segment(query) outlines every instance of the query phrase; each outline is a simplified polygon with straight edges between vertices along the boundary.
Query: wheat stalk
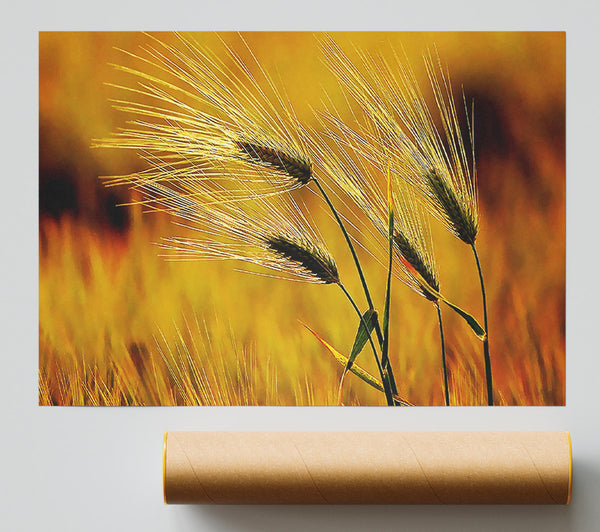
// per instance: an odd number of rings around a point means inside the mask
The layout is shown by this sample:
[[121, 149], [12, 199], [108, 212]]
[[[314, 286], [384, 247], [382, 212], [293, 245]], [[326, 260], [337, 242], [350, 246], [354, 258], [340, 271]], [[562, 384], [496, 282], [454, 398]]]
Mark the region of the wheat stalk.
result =
[[[395, 228], [393, 238], [393, 246], [396, 252], [394, 275], [412, 289], [433, 303], [438, 310], [438, 320], [440, 327], [442, 362], [444, 381], [445, 401], [449, 405], [448, 378], [440, 307], [439, 279], [429, 226], [410, 187], [397, 180], [392, 180], [395, 209]], [[335, 143], [337, 149], [333, 150], [328, 144], [323, 143], [316, 152], [320, 154], [316, 161], [317, 167], [327, 175], [329, 181], [338, 185], [340, 197], [350, 196], [372, 223], [371, 230], [375, 229], [375, 237], [385, 236], [387, 232], [387, 202], [383, 190], [385, 178], [378, 169], [384, 165], [384, 160], [376, 167], [370, 167], [361, 155], [361, 150], [345, 125], [339, 118], [329, 113], [320, 115], [327, 137]], [[384, 253], [383, 245], [372, 253], [375, 258]], [[379, 237], [376, 241], [382, 244], [383, 240]]]
[[[353, 129], [343, 124], [334, 112], [325, 113], [323, 122], [329, 127], [329, 137], [344, 145], [381, 173], [388, 167], [397, 180], [399, 189], [407, 182], [416, 190], [430, 214], [442, 221], [448, 230], [472, 248], [476, 259], [483, 299], [484, 327], [483, 344], [488, 404], [493, 404], [493, 392], [488, 330], [487, 306], [482, 272], [475, 245], [479, 227], [479, 214], [477, 202], [476, 170], [473, 146], [473, 125], [469, 124], [469, 138], [471, 146], [471, 167], [466, 152], [448, 72], [444, 70], [438, 57], [428, 53], [424, 60], [442, 125], [440, 133], [433, 119], [415, 76], [407, 61], [401, 61], [396, 54], [392, 65], [381, 57], [375, 57], [356, 50], [360, 63], [360, 68], [346, 55], [332, 38], [326, 37], [322, 42], [326, 63], [361, 109], [366, 120]], [[337, 171], [341, 188], [352, 196], [377, 226], [381, 227], [381, 201], [375, 203], [371, 196], [376, 187], [364, 178], [365, 172], [357, 171], [353, 161], [348, 176]], [[424, 262], [406, 240], [401, 237], [396, 242], [406, 255], [405, 259], [429, 287], [434, 280], [429, 274]], [[450, 305], [477, 328], [473, 318], [457, 307]], [[424, 296], [435, 301], [436, 296], [425, 291]], [[433, 285], [434, 293], [440, 292]]]
[[436, 309], [439, 327], [445, 404], [450, 406], [449, 377], [446, 356], [444, 333], [440, 303], [440, 285], [429, 225], [425, 219], [419, 205], [415, 202], [412, 192], [408, 187], [403, 187], [402, 192], [402, 200], [398, 209], [400, 229], [394, 234], [394, 244], [399, 256], [403, 273], [402, 280], [408, 285], [432, 303]]
[[[142, 65], [138, 68], [116, 66], [119, 70], [137, 79], [135, 86], [118, 86], [127, 96], [113, 101], [116, 108], [137, 117], [129, 126], [108, 139], [97, 141], [96, 146], [135, 149], [151, 166], [133, 174], [108, 178], [107, 185], [126, 184], [141, 191], [144, 199], [140, 202], [184, 220], [183, 225], [204, 235], [200, 238], [170, 238], [163, 243], [180, 259], [236, 259], [278, 271], [288, 278], [324, 284], [338, 284], [351, 302], [365, 328], [369, 330], [360, 311], [340, 281], [335, 263], [293, 200], [284, 208], [268, 206], [267, 199], [313, 182], [337, 221], [352, 255], [371, 313], [376, 312], [358, 256], [341, 216], [314, 171], [305, 133], [293, 112], [240, 36], [241, 41], [252, 59], [252, 69], [224, 42], [225, 59], [179, 34], [175, 46], [155, 39], [138, 54], [126, 54]], [[345, 132], [347, 144], [362, 141], [359, 153], [375, 164], [382, 165], [381, 145], [389, 172], [408, 181], [417, 164], [430, 180], [415, 179], [413, 184], [428, 182], [428, 195], [423, 195], [460, 238], [474, 246], [477, 229], [477, 213], [474, 180], [470, 182], [455, 110], [442, 114], [449, 156], [431, 124], [423, 107], [416, 106], [416, 115], [410, 115], [411, 106], [398, 99], [384, 66], [372, 69], [370, 75], [384, 90], [379, 94], [331, 42], [330, 49], [340, 65], [335, 69], [346, 88], [361, 104], [374, 126], [356, 135]], [[390, 246], [395, 245], [409, 267], [408, 277], [430, 301], [439, 302], [439, 286], [414, 242], [390, 228]], [[380, 325], [376, 318], [374, 327], [382, 350], [382, 367], [369, 333], [369, 340], [380, 370], [389, 405], [394, 403], [397, 389]], [[354, 191], [353, 198], [373, 221], [379, 217], [382, 206]], [[412, 138], [404, 134], [397, 125], [394, 114], [410, 122]], [[429, 72], [439, 106], [446, 95]], [[251, 199], [258, 212], [247, 212], [246, 201]], [[449, 161], [458, 177], [447, 171]], [[408, 76], [403, 88], [411, 90]], [[406, 147], [411, 148], [411, 157], [406, 156]], [[441, 78], [447, 92], [446, 78]]]
[[[469, 138], [471, 146], [471, 168], [469, 164], [448, 71], [443, 69], [439, 56], [428, 53], [424, 60], [442, 126], [443, 135], [438, 131], [413, 73], [409, 66], [399, 69], [400, 76], [396, 83], [387, 85], [386, 93], [393, 103], [392, 108], [407, 129], [399, 133], [396, 128], [388, 127], [390, 143], [394, 145], [401, 177], [410, 182], [420, 191], [431, 214], [441, 220], [452, 233], [472, 248], [476, 262], [482, 295], [485, 337], [483, 343], [488, 405], [494, 405], [492, 370], [489, 349], [489, 331], [486, 296], [482, 270], [475, 244], [479, 228], [479, 214], [477, 196], [477, 177], [474, 153], [473, 123], [469, 124]], [[386, 75], [391, 70], [385, 68]]]
[[[253, 98], [229, 99], [229, 89], [222, 93], [210, 84], [215, 71], [222, 72], [223, 64], [213, 56], [207, 72], [208, 78], [192, 76], [204, 71], [195, 61], [198, 55], [206, 62], [209, 56], [195, 48], [191, 75], [184, 69], [177, 69], [160, 53], [152, 48], [152, 55], [161, 59], [166, 66], [163, 70], [175, 74], [178, 82], [188, 84], [232, 121], [228, 122], [183, 105], [173, 94], [182, 92], [193, 100], [196, 96], [159, 78], [152, 77], [142, 71], [120, 68], [144, 80], [144, 91], [132, 91], [157, 98], [160, 103], [182, 107], [189, 116], [175, 115], [163, 107], [150, 107], [132, 101], [117, 107], [123, 111], [157, 119], [160, 124], [136, 121], [137, 129], [127, 129], [111, 138], [96, 142], [96, 146], [135, 149], [150, 163], [150, 168], [138, 173], [108, 179], [107, 185], [127, 184], [141, 192], [144, 199], [137, 202], [184, 220], [180, 224], [201, 234], [202, 238], [166, 238], [162, 245], [170, 251], [169, 257], [180, 260], [233, 259], [275, 270], [287, 278], [323, 284], [338, 284], [364, 325], [364, 319], [354, 300], [340, 281], [336, 265], [292, 198], [281, 199], [276, 197], [280, 192], [303, 186], [313, 179], [336, 217], [336, 211], [323, 188], [313, 175], [311, 160], [290, 132], [293, 128], [281, 128], [282, 120], [273, 114], [262, 114], [269, 100], [259, 91], [266, 101], [258, 104]], [[389, 404], [394, 404], [394, 391], [386, 380], [376, 348], [369, 336], [369, 341], [384, 383]], [[186, 59], [179, 50], [159, 42], [174, 57]], [[338, 215], [338, 221], [356, 260], [356, 255]], [[358, 262], [357, 266], [368, 298], [368, 290]], [[240, 62], [237, 66], [248, 74], [248, 69]], [[246, 87], [241, 84], [238, 92], [245, 93]], [[256, 188], [257, 181], [265, 186]]]
[[[271, 196], [298, 188], [313, 180], [334, 214], [350, 248], [370, 308], [374, 308], [365, 278], [352, 243], [340, 218], [325, 190], [313, 175], [311, 161], [307, 153], [304, 135], [294, 113], [272, 80], [262, 68], [241, 36], [240, 41], [253, 60], [249, 66], [229, 47], [223, 43], [225, 59], [189, 38], [178, 34], [178, 45], [170, 45], [153, 38], [153, 44], [143, 48], [139, 54], [123, 52], [142, 65], [139, 69], [118, 65], [117, 69], [137, 79], [137, 87], [115, 86], [125, 92], [126, 98], [113, 101], [117, 109], [138, 117], [132, 125], [109, 138], [96, 141], [95, 146], [134, 149], [150, 163], [150, 169], [128, 175], [105, 178], [108, 185], [126, 185], [143, 190], [163, 186], [174, 192], [170, 201], [178, 201], [177, 196], [203, 201], [208, 191], [219, 190], [211, 201], [225, 203]], [[175, 247], [184, 252], [189, 249], [190, 242], [175, 241]], [[381, 332], [378, 324], [376, 330], [381, 343]], [[159, 74], [150, 74], [147, 70], [156, 70]]]

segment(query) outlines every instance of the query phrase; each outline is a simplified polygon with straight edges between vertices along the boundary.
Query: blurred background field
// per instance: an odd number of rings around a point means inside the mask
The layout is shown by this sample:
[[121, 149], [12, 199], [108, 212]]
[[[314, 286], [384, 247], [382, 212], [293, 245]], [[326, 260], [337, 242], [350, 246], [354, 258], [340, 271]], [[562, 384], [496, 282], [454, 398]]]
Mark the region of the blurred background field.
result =
[[[91, 149], [92, 139], [106, 137], [128, 118], [112, 109], [108, 99], [118, 94], [104, 82], [127, 83], [127, 77], [109, 65], [131, 61], [118, 48], [135, 52], [149, 37], [136, 33], [40, 33], [39, 400], [47, 405], [181, 405], [211, 404], [336, 405], [340, 366], [301, 324], [305, 323], [342, 352], [349, 353], [358, 322], [340, 290], [333, 286], [309, 285], [239, 273], [231, 262], [167, 262], [155, 244], [161, 237], [183, 234], [164, 214], [143, 214], [141, 207], [117, 206], [133, 199], [126, 188], [105, 188], [97, 176], [121, 175], [144, 168], [144, 162], [125, 150]], [[475, 132], [482, 228], [477, 240], [488, 292], [491, 355], [497, 404], [507, 405], [560, 405], [565, 403], [565, 37], [563, 33], [448, 33], [333, 33], [337, 43], [351, 52], [352, 45], [386, 54], [403, 46], [419, 76], [425, 75], [420, 55], [434, 44], [449, 67], [456, 92], [463, 86], [468, 99], [475, 100]], [[391, 358], [401, 396], [418, 406], [444, 404], [437, 321], [432, 305], [396, 280], [393, 289]], [[243, 35], [263, 68], [282, 83], [302, 123], [318, 128], [310, 107], [319, 109], [324, 93], [341, 105], [344, 97], [320, 59], [318, 43], [311, 33], [248, 33]], [[451, 404], [474, 405], [486, 403], [481, 344], [454, 315], [444, 313], [450, 376]], [[475, 265], [470, 250], [433, 221], [433, 234], [443, 293], [482, 321], [481, 299]], [[349, 291], [365, 306], [350, 255], [321, 201], [305, 189], [294, 192], [308, 203]], [[384, 405], [384, 397], [351, 374], [346, 380], [343, 402], [350, 405]], [[377, 305], [382, 306], [386, 271], [364, 254], [363, 263]], [[217, 34], [195, 34], [197, 41], [219, 49]], [[365, 350], [358, 362], [376, 375], [369, 352]], [[219, 38], [239, 47], [239, 36], [225, 33]], [[172, 42], [173, 36], [160, 33], [160, 38]]]

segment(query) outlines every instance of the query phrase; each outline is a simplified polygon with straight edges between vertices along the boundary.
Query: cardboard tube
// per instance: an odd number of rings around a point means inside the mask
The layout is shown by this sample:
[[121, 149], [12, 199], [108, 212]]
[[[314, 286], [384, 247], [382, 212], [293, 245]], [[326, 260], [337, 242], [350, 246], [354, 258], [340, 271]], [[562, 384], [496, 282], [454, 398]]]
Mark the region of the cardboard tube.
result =
[[165, 503], [218, 504], [568, 504], [570, 499], [572, 467], [570, 436], [567, 432], [191, 432], [167, 432], [164, 441], [163, 466]]

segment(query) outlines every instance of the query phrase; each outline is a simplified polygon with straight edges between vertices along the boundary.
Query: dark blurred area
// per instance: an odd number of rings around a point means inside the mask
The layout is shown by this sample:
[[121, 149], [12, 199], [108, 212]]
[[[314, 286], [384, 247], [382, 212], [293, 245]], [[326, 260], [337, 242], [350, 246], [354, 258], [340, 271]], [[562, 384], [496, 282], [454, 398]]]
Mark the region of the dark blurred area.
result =
[[[546, 174], [546, 169], [540, 158], [540, 150], [553, 158], [552, 169], [563, 176], [565, 171], [565, 113], [564, 100], [540, 109], [531, 109], [525, 101], [509, 102], [499, 94], [490, 92], [486, 86], [478, 86], [477, 80], [472, 80], [469, 90], [468, 99], [474, 101], [475, 127], [475, 156], [476, 156], [480, 198], [487, 212], [494, 212], [504, 208], [504, 198], [496, 192], [504, 189], [506, 181], [521, 177], [525, 180], [525, 188], [531, 192], [530, 200], [535, 202], [542, 208], [549, 208], [552, 197], [563, 195], [565, 191], [550, 190], [558, 185], [564, 189], [564, 185]], [[510, 167], [513, 172], [509, 175], [500, 170]]]
[[91, 227], [106, 227], [117, 232], [127, 231], [130, 224], [129, 210], [117, 205], [126, 201], [128, 196], [127, 191], [122, 189], [106, 188], [98, 177], [102, 172], [102, 168], [92, 158], [83, 156], [87, 150], [91, 151], [91, 139], [79, 138], [63, 126], [51, 124], [49, 120], [40, 119], [39, 136], [39, 208], [40, 224], [46, 216], [58, 220], [64, 215], [79, 218]]

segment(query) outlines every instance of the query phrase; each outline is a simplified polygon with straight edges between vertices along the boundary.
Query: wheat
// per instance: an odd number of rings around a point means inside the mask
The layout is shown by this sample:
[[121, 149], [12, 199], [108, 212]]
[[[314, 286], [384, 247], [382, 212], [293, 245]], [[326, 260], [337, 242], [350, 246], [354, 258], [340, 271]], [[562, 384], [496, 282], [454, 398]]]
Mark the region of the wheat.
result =
[[312, 165], [310, 161], [307, 157], [300, 154], [291, 154], [269, 146], [261, 145], [251, 142], [241, 140], [236, 143], [240, 148], [248, 157], [252, 162], [257, 162], [280, 171], [296, 179], [303, 185], [308, 183], [312, 176]]
[[326, 284], [334, 283], [339, 284], [340, 280], [336, 265], [331, 256], [325, 253], [310, 242], [295, 241], [283, 235], [275, 235], [267, 239], [267, 245], [274, 253], [279, 255], [292, 262], [296, 263], [302, 268]]
[[473, 153], [473, 126], [469, 125], [471, 152], [471, 161], [467, 155], [448, 73], [444, 70], [438, 57], [430, 53], [425, 56], [425, 63], [441, 124], [440, 133], [414, 74], [406, 59], [402, 61], [396, 54], [392, 64], [383, 58], [365, 54], [357, 50], [360, 68], [348, 57], [332, 39], [325, 39], [323, 46], [328, 65], [343, 87], [353, 98], [363, 111], [365, 122], [357, 124], [356, 129], [345, 128], [344, 141], [358, 146], [362, 156], [382, 171], [388, 163], [394, 176], [413, 185], [431, 214], [442, 221], [450, 231], [468, 244], [474, 243], [478, 232], [479, 220], [477, 200], [476, 169]]
[[397, 215], [397, 229], [394, 235], [394, 245], [399, 255], [402, 268], [404, 275], [400, 277], [408, 286], [414, 289], [430, 301], [435, 302], [439, 300], [440, 283], [429, 225], [422, 212], [420, 205], [416, 202], [411, 190], [407, 187], [401, 187], [400, 196], [395, 202]]
[[[366, 227], [360, 220], [353, 221], [360, 233], [370, 232], [378, 246], [370, 252], [376, 260], [386, 253], [382, 236], [386, 237], [388, 232], [388, 203], [385, 190], [386, 177], [380, 169], [385, 166], [385, 149], [372, 153], [379, 158], [376, 165], [371, 165], [365, 160], [360, 141], [342, 121], [339, 117], [330, 112], [321, 114], [321, 122], [325, 130], [325, 136], [335, 143], [335, 149], [325, 142], [315, 146], [315, 164], [319, 170], [328, 177], [328, 181], [336, 186], [338, 198], [342, 201], [349, 197], [372, 224]], [[431, 301], [435, 301], [439, 298], [429, 288], [439, 291], [439, 282], [429, 225], [410, 187], [401, 180], [392, 179], [392, 187], [395, 207], [395, 219], [394, 246], [398, 254], [396, 258], [394, 272], [395, 276]]]
[[[415, 281], [421, 294], [431, 301], [437, 301], [438, 299], [434, 292], [429, 291], [428, 286], [433, 288], [439, 292], [439, 284], [430, 266], [423, 257], [420, 252], [417, 245], [408, 238], [404, 232], [396, 231], [393, 238], [395, 246], [402, 259], [402, 263], [407, 269], [411, 278], [416, 280]], [[413, 268], [423, 279], [427, 280], [427, 284], [421, 283], [416, 278], [411, 275]]]
[[[275, 270], [297, 280], [340, 285], [362, 321], [362, 315], [352, 298], [341, 283], [334, 260], [310, 231], [300, 210], [289, 202], [293, 209], [267, 207], [263, 199], [303, 186], [312, 181], [316, 184], [339, 224], [355, 261], [370, 308], [374, 308], [355, 250], [342, 221], [324, 189], [312, 172], [312, 163], [305, 146], [304, 133], [294, 114], [241, 37], [258, 78], [233, 50], [225, 45], [226, 58], [222, 59], [213, 51], [199, 47], [191, 39], [178, 35], [178, 47], [154, 39], [154, 45], [145, 47], [140, 55], [126, 54], [143, 65], [140, 69], [122, 66], [116, 68], [137, 78], [136, 87], [118, 86], [130, 97], [113, 101], [117, 109], [137, 117], [131, 126], [107, 139], [96, 141], [96, 146], [135, 149], [151, 166], [144, 171], [106, 179], [108, 185], [127, 185], [140, 191], [144, 199], [138, 202], [185, 220], [189, 229], [203, 234], [202, 238], [177, 237], [166, 239], [163, 245], [178, 259], [235, 259]], [[394, 390], [386, 390], [389, 403], [393, 403]], [[376, 331], [381, 342], [381, 331], [377, 323]], [[254, 212], [246, 212], [251, 202]], [[370, 341], [376, 359], [376, 348]]]
[[466, 208], [466, 204], [458, 199], [456, 192], [452, 187], [447, 180], [440, 178], [434, 170], [425, 174], [425, 179], [443, 214], [447, 221], [448, 226], [457, 237], [467, 244], [474, 244], [478, 231], [478, 222], [472, 211]]
[[289, 191], [305, 185], [310, 178], [310, 163], [302, 132], [294, 113], [271, 78], [264, 71], [241, 36], [237, 37], [251, 58], [247, 63], [223, 41], [221, 54], [199, 45], [191, 38], [176, 33], [177, 44], [169, 44], [149, 36], [150, 42], [138, 54], [123, 52], [136, 66], [114, 65], [118, 70], [130, 76], [132, 81], [126, 85], [111, 84], [124, 94], [112, 100], [114, 107], [134, 118], [130, 125], [108, 138], [95, 141], [95, 146], [135, 150], [147, 160], [150, 166], [147, 170], [126, 175], [105, 178], [107, 184], [140, 187], [150, 182], [183, 184], [194, 193], [199, 193], [219, 181], [227, 192], [221, 197], [223, 201], [245, 200], [260, 195], [271, 195]]
[[[401, 234], [395, 237], [395, 243], [400, 252], [402, 263], [423, 294], [437, 305], [443, 347], [443, 337], [439, 299], [443, 300], [464, 318], [483, 341], [488, 404], [493, 404], [493, 394], [488, 332], [487, 306], [481, 267], [475, 246], [479, 225], [473, 133], [473, 123], [468, 126], [471, 149], [470, 162], [466, 152], [449, 75], [442, 66], [439, 56], [428, 53], [425, 57], [426, 68], [441, 123], [441, 134], [438, 129], [414, 74], [407, 61], [401, 62], [395, 53], [393, 65], [381, 57], [375, 57], [355, 50], [360, 62], [359, 68], [331, 38], [324, 38], [322, 45], [328, 66], [337, 77], [340, 84], [361, 108], [364, 120], [352, 128], [345, 125], [332, 113], [326, 113], [324, 122], [330, 127], [329, 137], [351, 150], [381, 174], [385, 171], [396, 177], [398, 189], [406, 183], [413, 187], [430, 213], [443, 222], [447, 229], [472, 248], [476, 260], [482, 292], [485, 330], [481, 328], [474, 318], [446, 300], [430, 282], [436, 281], [419, 251], [420, 239], [412, 240]], [[349, 178], [336, 171], [341, 188], [352, 196], [381, 230], [381, 203], [368, 198], [374, 188], [364, 177], [364, 172], [351, 172]], [[446, 397], [448, 402], [447, 376], [445, 371]], [[362, 184], [369, 192], [363, 192]]]
[[[184, 220], [181, 225], [198, 233], [199, 238], [188, 238], [178, 237], [165, 239], [162, 246], [169, 250], [169, 257], [180, 260], [229, 259], [241, 261], [277, 271], [285, 278], [323, 284], [340, 283], [335, 262], [309, 221], [298, 205], [290, 196], [269, 198], [257, 198], [252, 202], [223, 203], [207, 201], [197, 204], [186, 198], [165, 198], [163, 203], [171, 214]], [[183, 201], [189, 204], [184, 210], [180, 208]], [[178, 202], [179, 208], [172, 208], [172, 201]]]
[[[339, 281], [335, 262], [325, 247], [320, 236], [298, 203], [290, 195], [267, 197], [254, 196], [253, 201], [241, 202], [227, 202], [222, 200], [227, 191], [216, 185], [213, 190], [204, 189], [200, 192], [188, 193], [188, 185], [175, 181], [164, 183], [146, 181], [138, 187], [143, 195], [142, 203], [152, 206], [153, 210], [167, 213], [173, 218], [177, 225], [192, 233], [192, 237], [177, 236], [164, 239], [161, 246], [168, 251], [167, 257], [173, 260], [219, 260], [230, 259], [249, 263], [280, 272], [286, 278], [325, 284]], [[296, 255], [287, 256], [276, 244], [284, 241], [297, 247]], [[301, 260], [296, 260], [301, 249], [307, 255]]]
[[[424, 56], [426, 69], [441, 124], [438, 128], [408, 60], [401, 61], [396, 53], [392, 65], [382, 57], [373, 57], [357, 51], [361, 64], [359, 69], [332, 39], [328, 38], [322, 43], [330, 69], [363, 111], [366, 121], [354, 130], [346, 128], [345, 135], [346, 143], [358, 145], [362, 156], [380, 170], [386, 167], [401, 180], [413, 186], [432, 216], [436, 217], [460, 240], [471, 246], [476, 262], [481, 287], [484, 318], [483, 344], [488, 404], [493, 405], [492, 371], [489, 350], [489, 334], [486, 297], [481, 266], [475, 245], [479, 227], [479, 214], [477, 196], [477, 176], [474, 152], [474, 124], [467, 119], [471, 152], [468, 158], [459, 120], [449, 73], [443, 66], [438, 55], [429, 52]], [[463, 92], [463, 101], [466, 110], [466, 100]]]

